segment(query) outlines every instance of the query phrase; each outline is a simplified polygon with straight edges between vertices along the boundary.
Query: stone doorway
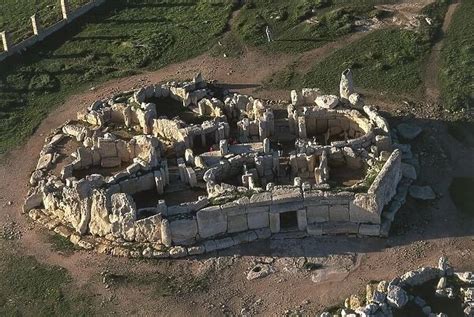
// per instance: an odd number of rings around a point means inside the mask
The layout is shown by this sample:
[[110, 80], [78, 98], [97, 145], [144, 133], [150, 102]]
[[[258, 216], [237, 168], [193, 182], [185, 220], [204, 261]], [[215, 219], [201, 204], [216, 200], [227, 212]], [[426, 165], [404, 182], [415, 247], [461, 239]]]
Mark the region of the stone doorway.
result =
[[281, 231], [290, 231], [298, 229], [297, 212], [295, 211], [288, 211], [290, 212], [286, 212], [280, 213], [280, 225]]

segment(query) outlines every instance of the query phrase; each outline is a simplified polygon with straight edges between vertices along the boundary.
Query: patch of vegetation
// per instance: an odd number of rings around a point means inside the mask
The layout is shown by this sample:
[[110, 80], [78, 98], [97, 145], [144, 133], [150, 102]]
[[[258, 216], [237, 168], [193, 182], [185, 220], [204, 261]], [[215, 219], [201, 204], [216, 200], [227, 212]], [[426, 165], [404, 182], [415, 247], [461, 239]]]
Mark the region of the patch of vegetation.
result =
[[[246, 2], [237, 18], [235, 31], [242, 40], [247, 44], [261, 47], [269, 51], [299, 52], [320, 46], [325, 43], [353, 31], [353, 22], [360, 17], [368, 17], [374, 14], [374, 4], [393, 2], [386, 0], [366, 0], [360, 1], [338, 0], [297, 0], [293, 1], [279, 0], [252, 0]], [[265, 29], [267, 25], [271, 28], [274, 41], [267, 44]]]
[[70, 240], [57, 234], [47, 233], [47, 240], [51, 245], [52, 250], [65, 255], [69, 255], [73, 253], [74, 251], [79, 249], [70, 241]]
[[19, 57], [13, 57], [0, 64], [0, 154], [15, 146], [31, 134], [47, 113], [65, 100], [70, 94], [88, 89], [103, 81], [162, 67], [168, 64], [184, 60], [209, 50], [217, 41], [227, 27], [227, 21], [233, 8], [232, 1], [177, 1], [162, 0], [150, 2], [146, 0], [129, 1], [125, 0], [114, 0], [88, 13]]
[[92, 314], [91, 298], [82, 293], [72, 295], [72, 292], [66, 291], [71, 285], [71, 279], [66, 270], [60, 267], [41, 264], [32, 257], [16, 255], [1, 249], [3, 255], [0, 260], [0, 309], [0, 315], [5, 316], [84, 316]]
[[385, 163], [386, 162], [376, 161], [375, 164], [368, 169], [365, 177], [363, 183], [364, 184], [363, 186], [368, 190], [375, 180], [378, 174], [379, 174], [383, 167]]
[[472, 198], [474, 194], [474, 178], [461, 177], [459, 178], [454, 178], [449, 188], [450, 195], [458, 209], [459, 210], [467, 215], [474, 216], [474, 199]]
[[160, 272], [154, 272], [152, 273], [145, 273], [126, 275], [108, 274], [108, 284], [117, 286], [128, 285], [150, 287], [154, 296], [159, 297], [163, 297], [180, 295], [196, 292], [203, 292], [207, 291], [210, 285], [210, 272], [207, 272], [199, 276], [183, 275], [177, 277], [164, 274]]
[[465, 108], [474, 108], [474, 19], [471, 18], [474, 14], [474, 1], [462, 1], [459, 7], [454, 14], [450, 25], [445, 35], [444, 43], [441, 54], [441, 67], [440, 74], [441, 94], [444, 107], [451, 110], [459, 110]]
[[[358, 87], [367, 90], [374, 90], [387, 93], [414, 93], [422, 84], [421, 71], [423, 61], [429, 51], [429, 44], [420, 42], [420, 35], [412, 31], [397, 29], [386, 29], [373, 32], [360, 40], [350, 44], [344, 48], [336, 51], [331, 55], [313, 66], [309, 72], [301, 76], [286, 76], [295, 79], [288, 83], [288, 88], [317, 87], [328, 93], [338, 94], [340, 75], [344, 69], [349, 68], [353, 70], [354, 80]], [[281, 74], [276, 74], [275, 77], [281, 77]]]

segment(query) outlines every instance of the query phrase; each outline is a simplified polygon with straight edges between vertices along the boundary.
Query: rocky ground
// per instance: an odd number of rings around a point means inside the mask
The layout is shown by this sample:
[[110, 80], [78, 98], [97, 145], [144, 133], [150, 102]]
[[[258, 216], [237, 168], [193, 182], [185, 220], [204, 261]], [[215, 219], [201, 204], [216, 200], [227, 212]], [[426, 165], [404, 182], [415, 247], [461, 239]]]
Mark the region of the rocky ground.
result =
[[[437, 198], [426, 202], [410, 198], [398, 213], [389, 239], [345, 237], [300, 238], [297, 234], [277, 235], [270, 240], [239, 246], [214, 254], [181, 260], [149, 261], [136, 261], [81, 251], [58, 253], [45, 238], [44, 232], [28, 221], [26, 216], [21, 213], [21, 205], [27, 190], [29, 175], [34, 168], [44, 139], [51, 129], [74, 117], [76, 112], [98, 99], [119, 91], [173, 78], [178, 79], [190, 78], [200, 70], [206, 78], [215, 79], [226, 84], [231, 89], [265, 98], [289, 99], [289, 92], [257, 90], [261, 81], [295, 59], [287, 56], [266, 56], [249, 49], [239, 59], [214, 58], [206, 54], [182, 63], [169, 66], [155, 72], [109, 82], [67, 100], [64, 105], [48, 116], [27, 143], [12, 151], [2, 159], [0, 167], [0, 203], [2, 216], [0, 220], [0, 237], [7, 250], [21, 254], [32, 255], [43, 263], [64, 267], [78, 288], [86, 285], [97, 304], [106, 307], [109, 313], [144, 315], [154, 314], [167, 315], [289, 315], [293, 314], [312, 315], [329, 306], [341, 303], [352, 294], [364, 291], [368, 281], [389, 280], [417, 267], [431, 265], [442, 255], [447, 256], [454, 267], [460, 270], [474, 270], [474, 217], [457, 211], [448, 190], [453, 177], [474, 177], [474, 152], [472, 148], [461, 143], [448, 132], [446, 121], [447, 116], [435, 102], [393, 103], [378, 96], [368, 96], [366, 101], [379, 105], [386, 113], [393, 127], [404, 121], [421, 128], [423, 132], [410, 142], [414, 156], [419, 158], [418, 185], [431, 185]], [[248, 280], [248, 272], [260, 273], [261, 277]], [[317, 50], [324, 53], [324, 47]], [[319, 58], [323, 57], [313, 52]]]

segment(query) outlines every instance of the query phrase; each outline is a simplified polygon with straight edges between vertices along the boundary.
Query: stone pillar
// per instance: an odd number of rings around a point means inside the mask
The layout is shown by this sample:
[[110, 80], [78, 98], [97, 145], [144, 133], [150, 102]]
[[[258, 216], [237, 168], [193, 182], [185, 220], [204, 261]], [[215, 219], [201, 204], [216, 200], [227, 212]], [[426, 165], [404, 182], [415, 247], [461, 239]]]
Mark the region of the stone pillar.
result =
[[278, 213], [269, 213], [270, 229], [272, 233], [276, 233], [280, 232], [280, 214]]
[[267, 138], [266, 137], [263, 141], [263, 145], [264, 153], [266, 154], [270, 154], [271, 149], [270, 148], [270, 140]]
[[329, 170], [328, 163], [327, 152], [325, 151], [324, 150], [321, 156], [321, 161], [319, 167], [319, 168], [321, 172], [321, 179], [323, 183], [326, 183], [329, 179]]
[[295, 133], [295, 124], [294, 117], [293, 113], [294, 109], [293, 105], [288, 105], [287, 109], [287, 113], [289, 128], [290, 133]]
[[268, 136], [268, 133], [267, 122], [261, 119], [258, 120], [259, 138], [261, 141]]
[[31, 21], [34, 35], [39, 35], [40, 28], [38, 15], [37, 14], [33, 14], [35, 15], [31, 16]]
[[154, 173], [154, 177], [156, 188], [158, 194], [163, 194], [164, 192], [164, 178], [161, 172], [162, 171], [155, 171]]
[[306, 118], [303, 116], [299, 116], [298, 119], [298, 133], [299, 137], [305, 139], [307, 138], [306, 127]]
[[306, 158], [307, 164], [307, 168], [310, 172], [314, 171], [315, 166], [316, 164], [316, 160], [315, 155], [307, 155]]
[[168, 220], [167, 219], [163, 219], [161, 222], [161, 241], [164, 246], [169, 247], [172, 245], [172, 239], [170, 225]]
[[348, 101], [349, 97], [354, 91], [352, 73], [353, 72], [349, 69], [345, 69], [347, 70], [344, 70], [341, 76], [340, 87], [340, 96], [343, 101]]
[[187, 167], [186, 170], [187, 179], [191, 187], [196, 187], [197, 183], [197, 180], [195, 172], [191, 167]]
[[201, 142], [203, 147], [206, 147], [207, 145], [206, 136], [204, 132], [201, 134]]
[[299, 177], [295, 177], [293, 181], [294, 181], [294, 184], [293, 185], [297, 187], [301, 187], [302, 181], [303, 180]]
[[69, 11], [69, 0], [61, 0], [61, 7], [63, 19], [66, 20], [68, 19]]
[[320, 168], [316, 168], [314, 169], [314, 173], [315, 181], [316, 185], [319, 185], [323, 183], [322, 177], [321, 174], [321, 170]]
[[228, 141], [224, 139], [219, 141], [219, 149], [222, 156], [227, 155], [229, 151], [228, 146]]
[[157, 210], [162, 216], [166, 216], [167, 214], [167, 206], [165, 202], [165, 200], [158, 200], [157, 205]]
[[1, 38], [2, 38], [3, 45], [3, 49], [6, 53], [7, 52], [10, 50], [11, 43], [10, 40], [10, 36], [8, 32], [6, 31], [4, 31], [0, 33]]
[[188, 165], [194, 165], [194, 159], [193, 150], [191, 149], [186, 149], [185, 152], [185, 160]]
[[306, 209], [301, 209], [297, 211], [297, 217], [298, 229], [301, 231], [306, 231], [307, 227], [307, 214]]

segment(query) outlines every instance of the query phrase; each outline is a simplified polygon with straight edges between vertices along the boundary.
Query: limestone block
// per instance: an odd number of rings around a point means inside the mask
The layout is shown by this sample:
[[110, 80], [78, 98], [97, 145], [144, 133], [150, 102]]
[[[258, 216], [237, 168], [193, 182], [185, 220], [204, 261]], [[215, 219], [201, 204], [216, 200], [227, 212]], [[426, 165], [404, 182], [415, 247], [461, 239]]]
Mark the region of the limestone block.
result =
[[379, 224], [381, 223], [381, 219], [380, 215], [372, 211], [372, 208], [366, 208], [364, 207], [368, 202], [369, 206], [371, 201], [370, 197], [364, 194], [357, 194], [354, 202], [349, 202], [349, 216], [351, 222], [368, 223]]
[[256, 236], [257, 234], [258, 239], [262, 240], [263, 239], [267, 239], [271, 237], [272, 233], [270, 229], [268, 228], [263, 228], [255, 230]]
[[195, 187], [197, 184], [197, 180], [195, 172], [193, 168], [189, 167], [187, 167], [186, 170], [186, 179], [188, 180], [189, 184], [191, 187]]
[[270, 213], [269, 215], [270, 229], [272, 233], [276, 233], [280, 232], [280, 214], [278, 213]]
[[271, 192], [263, 192], [261, 193], [257, 193], [251, 196], [249, 205], [253, 207], [256, 206], [261, 206], [270, 205], [272, 202], [272, 196]]
[[329, 206], [327, 205], [322, 205], [316, 206], [318, 205], [307, 206], [307, 215], [308, 223], [310, 224], [317, 223], [326, 222], [330, 220], [329, 215]]
[[227, 237], [222, 239], [214, 240], [216, 244], [216, 250], [220, 250], [225, 249], [231, 247], [235, 245], [234, 241], [231, 237]]
[[352, 71], [349, 69], [345, 69], [341, 75], [340, 88], [340, 97], [344, 99], [348, 100], [351, 94], [354, 93], [354, 86], [352, 76]]
[[329, 217], [330, 221], [341, 222], [350, 220], [349, 213], [349, 209], [347, 205], [330, 205], [329, 208]]
[[308, 224], [307, 229], [307, 233], [312, 236], [321, 236], [323, 233], [322, 225], [320, 224]]
[[337, 96], [333, 95], [322, 95], [324, 96], [319, 96], [315, 99], [316, 105], [322, 108], [328, 109], [332, 109], [336, 107], [337, 106], [339, 102], [339, 98]]
[[269, 226], [269, 219], [268, 212], [261, 212], [259, 213], [251, 213], [247, 214], [247, 218], [248, 224], [249, 229], [255, 229], [264, 228]]
[[161, 241], [164, 246], [169, 247], [172, 245], [172, 234], [169, 221], [167, 219], [163, 219], [161, 222]]
[[239, 215], [228, 215], [228, 232], [231, 233], [239, 232], [248, 230], [247, 217], [244, 213]]
[[217, 249], [217, 245], [215, 241], [213, 240], [207, 240], [209, 241], [205, 241], [203, 244], [204, 247], [207, 254], [208, 253], [214, 251]]
[[156, 186], [155, 182], [154, 173], [150, 173], [152, 172], [144, 174], [138, 178], [137, 182], [137, 186], [136, 191], [139, 192], [150, 190], [155, 188]]
[[180, 220], [171, 221], [170, 224], [171, 235], [173, 243], [178, 244], [182, 244], [184, 245], [193, 242], [197, 235], [198, 231], [197, 223], [195, 219], [182, 219]]
[[392, 144], [391, 139], [389, 136], [377, 135], [375, 137], [375, 145], [376, 145], [379, 152], [384, 151], [388, 151], [388, 152], [392, 151]]
[[321, 223], [323, 234], [333, 235], [340, 234], [358, 234], [359, 224], [354, 223], [350, 222], [331, 222], [327, 223]]
[[115, 157], [103, 157], [101, 160], [101, 166], [105, 168], [110, 168], [117, 167], [121, 165], [121, 159], [117, 156]]
[[303, 202], [301, 201], [298, 201], [294, 202], [289, 202], [274, 204], [271, 205], [270, 210], [271, 213], [279, 213], [291, 211], [296, 211], [303, 208]]
[[45, 169], [49, 169], [52, 163], [53, 155], [50, 153], [49, 153], [40, 157], [40, 158], [36, 167], [37, 170]]
[[117, 157], [118, 155], [115, 143], [115, 142], [116, 141], [108, 139], [100, 138], [98, 140], [98, 147], [100, 154], [101, 157], [104, 158], [113, 157]]
[[217, 206], [212, 206], [202, 209], [197, 212], [197, 220], [198, 224], [199, 234], [201, 238], [206, 238], [227, 232], [227, 215]]
[[139, 220], [135, 222], [135, 240], [139, 242], [161, 242], [161, 226], [162, 216], [158, 214], [147, 218]]
[[360, 235], [369, 236], [380, 236], [380, 225], [361, 224], [359, 228], [359, 233]]
[[306, 231], [306, 230], [308, 224], [307, 219], [307, 214], [306, 209], [301, 209], [297, 211], [297, 217], [298, 229], [301, 231]]

